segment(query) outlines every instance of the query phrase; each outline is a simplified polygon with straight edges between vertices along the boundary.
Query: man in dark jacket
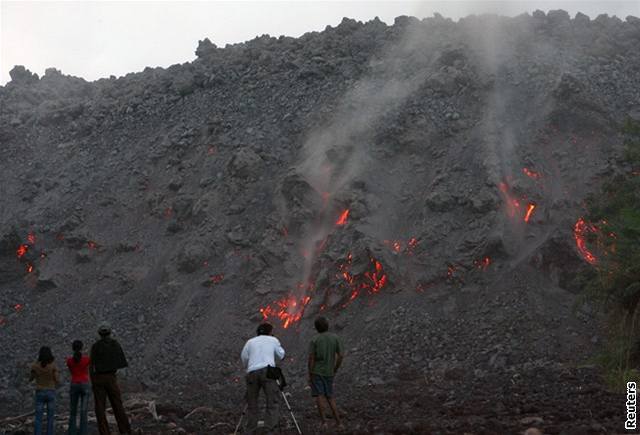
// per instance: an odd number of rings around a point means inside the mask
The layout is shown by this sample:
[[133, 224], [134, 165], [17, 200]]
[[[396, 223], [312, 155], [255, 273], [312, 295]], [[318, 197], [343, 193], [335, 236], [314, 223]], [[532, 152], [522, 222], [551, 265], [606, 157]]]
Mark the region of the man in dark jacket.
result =
[[103, 322], [99, 327], [98, 332], [101, 338], [92, 345], [90, 356], [90, 371], [95, 403], [95, 412], [100, 435], [110, 435], [109, 425], [106, 416], [106, 401], [108, 397], [121, 434], [131, 434], [130, 424], [122, 403], [121, 394], [118, 384], [116, 374], [117, 370], [128, 366], [127, 360], [119, 343], [111, 337], [111, 329], [109, 324]]

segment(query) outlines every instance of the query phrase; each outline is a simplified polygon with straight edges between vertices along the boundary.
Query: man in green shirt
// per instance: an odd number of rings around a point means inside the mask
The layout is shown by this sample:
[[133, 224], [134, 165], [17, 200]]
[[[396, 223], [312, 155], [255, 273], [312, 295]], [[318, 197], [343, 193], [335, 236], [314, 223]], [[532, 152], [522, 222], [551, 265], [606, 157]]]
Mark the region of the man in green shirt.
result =
[[326, 429], [326, 424], [323, 406], [323, 398], [327, 401], [330, 407], [334, 418], [339, 429], [344, 428], [340, 419], [333, 394], [333, 379], [343, 360], [343, 347], [339, 338], [334, 334], [328, 332], [329, 326], [327, 319], [323, 317], [320, 317], [315, 320], [314, 326], [318, 333], [311, 341], [310, 346], [308, 363], [309, 375], [309, 381], [312, 392], [312, 396], [316, 398], [316, 402], [321, 420], [323, 429]]

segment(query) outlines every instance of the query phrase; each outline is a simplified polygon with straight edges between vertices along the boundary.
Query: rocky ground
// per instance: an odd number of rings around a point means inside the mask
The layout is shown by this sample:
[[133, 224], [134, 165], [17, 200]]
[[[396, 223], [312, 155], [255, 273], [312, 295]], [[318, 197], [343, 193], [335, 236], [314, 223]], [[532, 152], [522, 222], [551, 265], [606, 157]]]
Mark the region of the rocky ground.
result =
[[[222, 48], [201, 40], [193, 62], [89, 82], [49, 69], [41, 79], [21, 66], [11, 70], [12, 81], [0, 89], [1, 196], [0, 221], [0, 347], [11, 351], [0, 353], [0, 418], [25, 414], [33, 405], [24, 372], [42, 344], [51, 345], [59, 363], [76, 337], [91, 344], [99, 321], [109, 319], [131, 362], [122, 377], [129, 399], [156, 402], [159, 421], [141, 410], [137, 422], [148, 431], [232, 432], [243, 393], [239, 350], [264, 317], [274, 323], [289, 356], [284, 364], [305, 429], [314, 418], [304, 385], [306, 349], [314, 316], [324, 313], [348, 349], [339, 396], [352, 433], [516, 433], [533, 424], [550, 433], [615, 433], [622, 426], [624, 398], [606, 392], [596, 369], [584, 368], [603, 341], [597, 313], [580, 298], [579, 274], [597, 262], [598, 251], [584, 243], [583, 200], [609, 175], [620, 169], [621, 121], [640, 117], [640, 20], [633, 18], [570, 16], [564, 11], [510, 17], [468, 17], [456, 22], [437, 16], [422, 21], [400, 16], [393, 25], [345, 19], [339, 26], [295, 38], [266, 36]], [[22, 422], [1, 424], [9, 432], [20, 430]]]
[[[403, 373], [402, 379], [359, 388], [342, 389], [341, 412], [347, 429], [339, 432], [330, 426], [326, 432], [318, 429], [317, 418], [310, 400], [303, 392], [295, 391], [288, 397], [303, 433], [312, 434], [332, 433], [363, 434], [520, 434], [529, 427], [537, 427], [547, 434], [589, 434], [622, 433], [620, 404], [624, 404], [624, 396], [604, 392], [597, 371], [592, 367], [570, 368], [559, 365], [542, 365], [523, 370], [519, 369], [492, 375], [484, 379], [467, 380], [465, 373], [448, 372], [436, 382], [419, 371]], [[224, 407], [207, 403], [194, 407], [169, 401], [142, 399], [129, 399], [127, 406], [134, 429], [147, 433], [177, 434], [182, 433], [199, 433], [232, 434], [243, 410], [240, 405], [233, 406], [227, 400]], [[26, 417], [18, 421], [3, 423], [0, 427], [6, 433], [29, 433], [32, 429], [32, 418]], [[291, 434], [296, 433], [292, 420], [283, 408], [280, 433]], [[58, 429], [66, 429], [66, 415], [62, 415], [58, 421]], [[90, 425], [95, 421], [90, 412]]]

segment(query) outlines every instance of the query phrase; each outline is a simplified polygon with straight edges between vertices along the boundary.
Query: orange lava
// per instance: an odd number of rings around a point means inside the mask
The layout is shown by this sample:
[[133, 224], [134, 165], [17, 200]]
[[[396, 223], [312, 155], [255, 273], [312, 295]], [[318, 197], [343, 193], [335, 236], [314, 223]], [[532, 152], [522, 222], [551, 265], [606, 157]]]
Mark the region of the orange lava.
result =
[[340, 215], [337, 221], [336, 220], [336, 225], [341, 226], [345, 225], [347, 223], [347, 219], [349, 215], [349, 209], [345, 209]]
[[540, 173], [534, 171], [529, 169], [529, 168], [524, 167], [523, 170], [524, 174], [526, 175], [530, 178], [536, 180], [540, 179], [542, 177]]
[[224, 274], [220, 273], [220, 274], [211, 275], [209, 278], [210, 282], [214, 284], [216, 284], [222, 282], [224, 278]]
[[529, 204], [528, 205], [527, 210], [524, 219], [525, 223], [528, 223], [532, 214], [536, 207], [536, 205], [531, 203]]
[[16, 254], [18, 258], [22, 258], [28, 251], [29, 248], [28, 245], [23, 244], [19, 246], [16, 252]]
[[388, 247], [393, 251], [398, 254], [403, 252], [408, 255], [412, 255], [414, 250], [417, 246], [418, 242], [416, 238], [410, 238], [406, 243], [401, 240], [383, 240], [383, 244]]
[[574, 237], [576, 242], [576, 246], [583, 259], [594, 266], [597, 262], [597, 259], [593, 253], [587, 248], [586, 243], [585, 237], [587, 233], [592, 233], [597, 231], [596, 227], [589, 223], [585, 222], [583, 218], [579, 218], [574, 227]]
[[305, 296], [301, 299], [292, 296], [281, 299], [259, 310], [262, 315], [264, 320], [271, 318], [275, 318], [281, 321], [283, 328], [287, 329], [287, 328], [301, 319], [305, 308], [311, 300], [311, 296]]
[[485, 270], [489, 267], [491, 263], [491, 259], [487, 256], [480, 260], [478, 260], [474, 261], [474, 265], [480, 270]]

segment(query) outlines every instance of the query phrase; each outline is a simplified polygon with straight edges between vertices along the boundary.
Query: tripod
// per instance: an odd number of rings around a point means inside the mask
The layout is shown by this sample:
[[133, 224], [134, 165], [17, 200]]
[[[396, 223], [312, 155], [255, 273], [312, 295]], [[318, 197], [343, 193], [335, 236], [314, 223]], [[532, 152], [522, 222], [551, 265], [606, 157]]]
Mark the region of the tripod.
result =
[[300, 428], [290, 405], [283, 390], [283, 387], [278, 378], [276, 382], [280, 390], [281, 394], [290, 413], [299, 435], [302, 435], [302, 432]]
[[[283, 385], [281, 384], [279, 379], [276, 379], [276, 383], [281, 393], [283, 399], [289, 411], [295, 425], [297, 431], [299, 435], [302, 435], [302, 432], [297, 421], [287, 398], [283, 390]], [[237, 435], [243, 420], [248, 408], [248, 404], [245, 404], [242, 413], [238, 422], [235, 428], [233, 435]]]
[[242, 412], [242, 413], [238, 422], [235, 428], [233, 435], [237, 435], [238, 431], [240, 427], [245, 414], [247, 410], [248, 406], [246, 403], [245, 405]]

